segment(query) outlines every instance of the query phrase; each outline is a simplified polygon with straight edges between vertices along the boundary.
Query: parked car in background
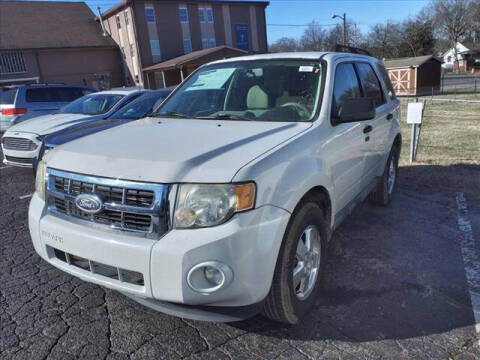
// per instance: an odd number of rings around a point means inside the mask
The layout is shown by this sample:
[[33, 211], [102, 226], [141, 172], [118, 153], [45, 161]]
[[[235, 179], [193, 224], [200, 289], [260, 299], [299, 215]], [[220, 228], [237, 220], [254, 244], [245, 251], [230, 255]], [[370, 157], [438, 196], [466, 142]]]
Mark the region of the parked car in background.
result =
[[0, 132], [6, 131], [9, 127], [18, 123], [37, 116], [54, 113], [67, 104], [79, 98], [96, 91], [92, 88], [76, 85], [52, 84], [33, 84], [29, 85], [20, 85], [0, 87]]
[[327, 261], [327, 245], [333, 231], [358, 203], [368, 197], [377, 205], [386, 206], [394, 196], [401, 145], [399, 102], [381, 61], [369, 56], [344, 53], [298, 53], [254, 55], [227, 59], [202, 66], [188, 77], [151, 116], [67, 143], [46, 154], [38, 165], [35, 191], [29, 206], [29, 228], [35, 250], [45, 261], [74, 276], [121, 292], [142, 304], [173, 315], [200, 320], [235, 321], [260, 312], [273, 320], [296, 324], [316, 303]]
[[41, 147], [43, 137], [51, 133], [87, 120], [93, 116], [97, 120], [107, 118], [119, 109], [143, 94], [146, 90], [110, 90], [95, 93], [82, 97], [65, 106], [55, 114], [40, 116], [20, 123], [9, 128], [4, 135], [1, 143], [3, 151], [5, 164], [20, 166], [32, 167], [34, 158], [38, 157]]
[[58, 146], [65, 143], [91, 134], [124, 124], [130, 121], [136, 120], [144, 117], [151, 113], [154, 109], [160, 105], [173, 89], [173, 87], [158, 90], [148, 91], [141, 95], [133, 101], [124, 106], [107, 118], [98, 119], [94, 117], [73, 125], [64, 129], [55, 132], [44, 137], [42, 147], [38, 158], [34, 162], [34, 169], [36, 163], [42, 158], [45, 153]]

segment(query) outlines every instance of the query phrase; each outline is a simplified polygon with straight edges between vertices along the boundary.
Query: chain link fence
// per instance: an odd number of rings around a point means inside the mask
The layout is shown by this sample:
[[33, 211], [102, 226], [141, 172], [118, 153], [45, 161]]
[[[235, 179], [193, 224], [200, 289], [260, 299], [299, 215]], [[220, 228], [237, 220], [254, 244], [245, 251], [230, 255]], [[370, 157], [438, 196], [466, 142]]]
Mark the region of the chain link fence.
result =
[[441, 163], [469, 163], [480, 164], [480, 93], [444, 93], [431, 96], [411, 97], [400, 97], [401, 107], [401, 121], [403, 141], [402, 160], [409, 162], [411, 135], [411, 125], [407, 124], [407, 107], [409, 102], [424, 102], [424, 111], [416, 159], [417, 162]]

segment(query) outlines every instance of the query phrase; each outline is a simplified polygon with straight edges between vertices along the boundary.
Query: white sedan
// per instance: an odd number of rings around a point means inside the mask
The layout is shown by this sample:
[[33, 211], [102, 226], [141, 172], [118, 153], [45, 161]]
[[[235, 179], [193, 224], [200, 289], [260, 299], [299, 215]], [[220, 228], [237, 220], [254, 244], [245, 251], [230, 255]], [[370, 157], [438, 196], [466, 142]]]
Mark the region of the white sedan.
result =
[[106, 118], [131, 101], [146, 91], [145, 90], [113, 90], [94, 93], [80, 98], [62, 108], [58, 113], [36, 117], [25, 121], [11, 127], [5, 132], [1, 142], [4, 158], [3, 163], [9, 165], [28, 167], [32, 167], [33, 159], [38, 156], [41, 146], [42, 138], [49, 134], [86, 120], [92, 120], [96, 118], [99, 120]]

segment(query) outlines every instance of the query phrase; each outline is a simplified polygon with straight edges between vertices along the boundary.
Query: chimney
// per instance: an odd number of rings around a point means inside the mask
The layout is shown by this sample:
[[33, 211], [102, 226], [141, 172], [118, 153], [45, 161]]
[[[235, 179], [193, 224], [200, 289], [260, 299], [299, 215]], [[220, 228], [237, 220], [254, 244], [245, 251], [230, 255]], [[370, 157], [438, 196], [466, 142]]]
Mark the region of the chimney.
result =
[[107, 37], [105, 36], [109, 36], [108, 35], [105, 29], [102, 17], [101, 9], [100, 6], [97, 6], [98, 16], [99, 14], [99, 19], [102, 29], [102, 36]]

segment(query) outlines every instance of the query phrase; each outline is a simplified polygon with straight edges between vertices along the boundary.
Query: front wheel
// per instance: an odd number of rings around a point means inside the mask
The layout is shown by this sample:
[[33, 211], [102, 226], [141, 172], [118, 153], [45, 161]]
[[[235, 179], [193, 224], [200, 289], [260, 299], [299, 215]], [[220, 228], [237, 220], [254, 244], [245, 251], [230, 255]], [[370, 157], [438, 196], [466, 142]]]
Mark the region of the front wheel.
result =
[[301, 317], [312, 308], [318, 291], [326, 257], [327, 227], [321, 207], [316, 202], [305, 202], [299, 209], [294, 212], [287, 228], [279, 254], [270, 292], [266, 300], [263, 314], [270, 319], [280, 322], [294, 324], [298, 322]]
[[398, 174], [398, 158], [399, 156], [397, 147], [394, 146], [391, 150], [388, 158], [386, 166], [377, 186], [370, 196], [370, 200], [377, 205], [385, 206], [389, 204], [393, 197], [396, 185]]

